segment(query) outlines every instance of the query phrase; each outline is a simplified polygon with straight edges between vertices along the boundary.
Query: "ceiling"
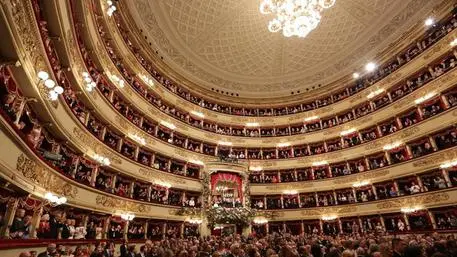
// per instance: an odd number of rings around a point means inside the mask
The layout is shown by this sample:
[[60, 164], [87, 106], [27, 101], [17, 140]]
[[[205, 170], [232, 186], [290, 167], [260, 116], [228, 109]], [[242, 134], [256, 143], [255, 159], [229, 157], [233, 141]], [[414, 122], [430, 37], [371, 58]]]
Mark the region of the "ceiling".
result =
[[194, 84], [212, 91], [218, 90], [249, 98], [269, 98], [307, 92], [330, 83], [361, 69], [363, 65], [374, 58], [415, 24], [422, 23], [434, 7], [443, 1], [415, 0], [337, 0], [333, 7], [324, 11], [320, 25], [305, 38], [286, 38], [280, 33], [270, 33], [267, 28], [268, 21], [274, 16], [259, 14], [259, 0], [126, 0], [129, 11], [138, 27], [144, 31], [153, 50], [158, 50], [168, 66]]

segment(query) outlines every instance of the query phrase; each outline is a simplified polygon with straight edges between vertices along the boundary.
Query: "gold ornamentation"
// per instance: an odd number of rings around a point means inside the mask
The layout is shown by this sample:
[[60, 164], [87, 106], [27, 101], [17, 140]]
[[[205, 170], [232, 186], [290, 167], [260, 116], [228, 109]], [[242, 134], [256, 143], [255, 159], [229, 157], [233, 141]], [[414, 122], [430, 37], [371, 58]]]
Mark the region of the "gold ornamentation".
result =
[[155, 183], [161, 184], [162, 182], [166, 182], [174, 184], [180, 184], [182, 185], [187, 184], [186, 179], [178, 178], [170, 175], [164, 174], [164, 172], [157, 171], [153, 170], [143, 169], [145, 168], [140, 168], [139, 171], [140, 174], [150, 179]]
[[405, 197], [401, 199], [398, 199], [390, 200], [379, 203], [376, 205], [378, 209], [384, 209], [401, 208], [407, 206], [424, 205], [443, 202], [449, 200], [450, 197], [448, 193], [433, 193], [431, 194], [417, 196]]
[[145, 204], [136, 203], [128, 200], [122, 199], [118, 199], [113, 197], [102, 195], [97, 195], [96, 200], [97, 204], [110, 209], [125, 211], [140, 213], [142, 213], [150, 211], [150, 207], [145, 205]]
[[306, 183], [300, 182], [292, 182], [294, 183], [280, 184], [270, 186], [266, 186], [265, 189], [270, 190], [295, 190], [300, 189], [313, 187], [314, 186], [314, 182], [304, 182]]
[[16, 169], [21, 172], [24, 177], [30, 180], [34, 183], [47, 190], [70, 198], [76, 198], [78, 193], [78, 189], [58, 176], [54, 174], [55, 171], [43, 166], [39, 163], [35, 161], [30, 159], [22, 153], [17, 160]]
[[456, 158], [457, 158], [457, 149], [450, 149], [437, 154], [436, 154], [432, 156], [426, 157], [423, 159], [416, 161], [413, 162], [413, 166], [416, 167], [420, 167], [437, 165], [442, 163], [446, 161], [452, 160]]
[[400, 131], [392, 135], [385, 137], [382, 138], [373, 142], [369, 143], [365, 146], [365, 150], [381, 149], [384, 145], [403, 140], [419, 133], [420, 131], [420, 127], [416, 125], [416, 126], [411, 127]]
[[78, 139], [82, 142], [85, 147], [90, 149], [91, 150], [95, 153], [102, 155], [108, 158], [109, 158], [112, 163], [121, 164], [122, 164], [122, 160], [115, 154], [105, 148], [100, 142], [100, 141], [93, 139], [91, 135], [89, 135], [82, 130], [77, 127], [73, 127], [73, 133], [77, 139]]
[[359, 174], [358, 174], [355, 176], [349, 176], [345, 178], [340, 179], [336, 178], [334, 181], [334, 184], [341, 184], [352, 183], [356, 181], [360, 181], [377, 178], [385, 176], [386, 176], [391, 172], [388, 170], [381, 170], [377, 171], [369, 171]]

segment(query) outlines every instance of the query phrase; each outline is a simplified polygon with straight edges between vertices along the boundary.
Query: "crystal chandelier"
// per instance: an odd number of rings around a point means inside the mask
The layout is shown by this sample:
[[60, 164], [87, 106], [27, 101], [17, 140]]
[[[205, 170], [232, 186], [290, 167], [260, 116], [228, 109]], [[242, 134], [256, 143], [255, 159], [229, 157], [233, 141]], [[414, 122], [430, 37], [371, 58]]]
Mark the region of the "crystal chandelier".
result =
[[296, 36], [304, 38], [313, 30], [317, 27], [321, 19], [321, 11], [330, 8], [335, 4], [336, 0], [262, 0], [260, 7], [260, 12], [263, 14], [276, 14], [275, 18], [269, 22], [268, 26], [269, 32], [278, 32], [282, 30], [284, 36], [287, 37]]

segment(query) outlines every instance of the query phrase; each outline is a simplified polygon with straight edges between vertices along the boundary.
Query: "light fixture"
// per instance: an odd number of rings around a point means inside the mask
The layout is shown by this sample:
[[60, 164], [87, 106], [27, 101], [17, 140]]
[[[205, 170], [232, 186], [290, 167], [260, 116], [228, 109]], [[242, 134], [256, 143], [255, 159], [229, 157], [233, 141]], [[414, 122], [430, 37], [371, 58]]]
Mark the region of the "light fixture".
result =
[[289, 142], [285, 142], [281, 143], [278, 143], [277, 146], [278, 148], [287, 147], [291, 145], [291, 143]]
[[57, 83], [53, 80], [49, 78], [49, 74], [47, 72], [43, 71], [39, 71], [37, 74], [37, 75], [40, 80], [40, 81], [44, 81], [43, 83], [45, 87], [49, 90], [48, 92], [48, 96], [49, 100], [54, 101], [58, 99], [58, 96], [64, 92], [64, 88], [58, 85], [55, 84]]
[[160, 180], [159, 181], [155, 181], [154, 183], [159, 186], [166, 188], [170, 188], [171, 186], [171, 184], [167, 182]]
[[296, 190], [285, 190], [284, 189], [283, 194], [288, 195], [294, 195], [298, 194], [298, 191]]
[[151, 87], [154, 86], [154, 81], [146, 75], [142, 74], [139, 75], [139, 76], [145, 83]]
[[276, 17], [268, 23], [268, 28], [270, 32], [278, 32], [282, 30], [284, 36], [287, 37], [295, 36], [303, 38], [307, 36], [310, 32], [316, 28], [320, 22], [321, 18], [321, 12], [325, 9], [332, 7], [335, 4], [336, 0], [262, 0], [259, 10], [263, 14], [274, 14]]
[[145, 138], [142, 137], [136, 134], [128, 134], [128, 138], [129, 137], [135, 141], [143, 145], [146, 145], [146, 141]]
[[312, 166], [319, 166], [328, 165], [328, 161], [324, 160], [322, 161], [317, 161], [312, 163]]
[[402, 145], [402, 142], [398, 141], [390, 144], [385, 145], [383, 148], [383, 150], [387, 150], [386, 151], [394, 149]]
[[82, 72], [82, 74], [83, 80], [85, 84], [85, 88], [88, 92], [92, 92], [93, 90], [96, 86], [96, 84], [92, 79], [89, 73], [87, 72]]
[[360, 74], [356, 72], [352, 74], [352, 76], [355, 80], [356, 79], [360, 77]]
[[409, 213], [413, 213], [423, 209], [423, 207], [419, 206], [413, 206], [411, 207], [405, 207], [401, 208], [401, 212], [404, 213], [408, 214]]
[[119, 216], [122, 217], [120, 218], [126, 221], [132, 221], [135, 217], [136, 216], [132, 213], [124, 212], [122, 214], [121, 212]]
[[250, 166], [249, 169], [251, 171], [261, 171], [264, 169], [260, 166]]
[[232, 146], [232, 142], [224, 141], [218, 141], [218, 145], [228, 146]]
[[195, 224], [199, 225], [200, 224], [203, 222], [202, 219], [194, 218], [190, 218], [186, 220], [188, 223]]
[[424, 23], [425, 23], [425, 26], [430, 26], [434, 24], [434, 22], [433, 18], [430, 17], [426, 19]]
[[111, 80], [121, 88], [124, 88], [124, 80], [123, 80], [116, 75], [114, 74], [110, 76]]
[[262, 225], [268, 223], [268, 220], [264, 217], [257, 217], [253, 219], [253, 223], [258, 225]]
[[117, 9], [113, 2], [114, 1], [108, 0], [107, 1], [108, 8], [107, 10], [107, 14], [110, 18], [113, 14]]
[[367, 72], [371, 72], [375, 70], [376, 68], [376, 64], [372, 62], [370, 62], [365, 65], [365, 69]]
[[104, 166], [109, 166], [111, 163], [109, 159], [109, 158], [103, 156], [98, 154], [94, 154], [92, 158], [101, 165]]
[[366, 96], [368, 97], [366, 98], [371, 99], [380, 94], [384, 92], [385, 90], [384, 88], [380, 88], [378, 89], [374, 91], [373, 91]]
[[327, 215], [324, 215], [320, 218], [324, 221], [330, 221], [335, 220], [339, 217], [335, 214], [331, 214]]
[[189, 162], [197, 165], [204, 166], [204, 162], [199, 160], [194, 159], [190, 159], [192, 160], [189, 160]]
[[55, 81], [54, 81], [51, 79], [46, 79], [44, 83], [45, 86], [49, 89], [53, 89], [56, 84]]
[[199, 112], [194, 110], [190, 112], [192, 114], [198, 117], [203, 118], [206, 116], [201, 112]]
[[450, 42], [450, 46], [454, 47], [455, 46], [457, 45], [457, 38], [455, 39]]
[[456, 166], [457, 166], [457, 159], [455, 160], [446, 162], [440, 165], [440, 168], [445, 169], [450, 168]]
[[370, 181], [365, 180], [363, 181], [359, 181], [354, 183], [352, 186], [358, 188], [356, 187], [361, 187], [366, 186], [370, 184]]
[[257, 122], [248, 122], [244, 125], [246, 125], [246, 127], [257, 127], [261, 125]]
[[319, 116], [310, 116], [312, 117], [308, 117], [303, 120], [307, 122], [309, 121], [312, 121], [320, 119], [319, 118]]
[[341, 136], [345, 136], [353, 133], [357, 131], [355, 128], [352, 128], [345, 130], [340, 133]]
[[433, 97], [436, 95], [436, 92], [432, 92], [428, 93], [425, 95], [415, 100], [415, 104], [419, 104], [424, 102]]
[[67, 198], [64, 196], [60, 197], [56, 195], [51, 192], [47, 192], [45, 195], [45, 199], [53, 206], [62, 205], [60, 204], [65, 204], [67, 202]]
[[162, 120], [160, 123], [164, 126], [169, 128], [170, 129], [174, 130], [175, 128], [176, 130], [176, 126], [173, 124], [169, 122]]
[[37, 75], [39, 79], [44, 81], [48, 79], [49, 78], [49, 74], [45, 71], [39, 71], [37, 74]]

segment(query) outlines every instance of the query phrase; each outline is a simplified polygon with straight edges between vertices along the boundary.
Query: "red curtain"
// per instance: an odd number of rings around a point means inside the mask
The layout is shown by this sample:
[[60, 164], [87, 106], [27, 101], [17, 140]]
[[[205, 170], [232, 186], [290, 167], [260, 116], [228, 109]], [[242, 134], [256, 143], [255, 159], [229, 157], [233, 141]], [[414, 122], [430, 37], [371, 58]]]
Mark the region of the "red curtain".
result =
[[242, 180], [240, 176], [236, 174], [228, 173], [217, 173], [211, 175], [211, 186], [212, 190], [214, 190], [217, 183], [220, 181], [234, 182], [237, 186], [236, 190], [237, 189], [240, 200], [243, 199], [242, 186]]

